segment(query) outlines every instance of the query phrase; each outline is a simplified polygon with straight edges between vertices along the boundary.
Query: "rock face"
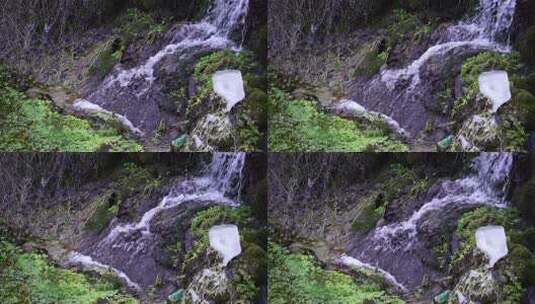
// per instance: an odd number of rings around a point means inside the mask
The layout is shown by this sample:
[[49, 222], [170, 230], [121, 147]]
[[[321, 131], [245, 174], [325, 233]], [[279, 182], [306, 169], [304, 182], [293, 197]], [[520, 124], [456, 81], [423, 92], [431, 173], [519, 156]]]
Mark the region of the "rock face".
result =
[[226, 111], [229, 112], [236, 104], [245, 99], [244, 85], [241, 72], [238, 70], [224, 70], [215, 72], [212, 77], [214, 91], [220, 96], [221, 96], [226, 103]]
[[457, 303], [461, 304], [468, 303], [497, 303], [499, 284], [494, 278], [490, 270], [488, 269], [476, 269], [468, 272], [462, 277], [454, 289], [454, 295], [449, 303]]
[[184, 297], [182, 303], [192, 304], [209, 303], [225, 303], [230, 299], [229, 290], [230, 280], [224, 271], [219, 268], [205, 268], [205, 269], [197, 273], [184, 293]]
[[483, 73], [479, 76], [479, 82], [480, 92], [490, 100], [492, 105], [492, 112], [494, 113], [504, 104], [509, 101], [512, 97], [510, 89], [510, 85], [508, 75], [506, 71], [491, 71]]
[[481, 146], [491, 150], [497, 148], [500, 140], [498, 135], [499, 127], [495, 117], [490, 112], [485, 114], [477, 115], [473, 116], [464, 123], [454, 142], [454, 149], [458, 150], [474, 152], [479, 151]]
[[199, 121], [191, 133], [191, 139], [188, 143], [188, 149], [194, 151], [209, 151], [213, 150], [213, 147], [227, 147], [232, 141], [233, 126], [228, 116], [223, 114], [207, 114]]
[[492, 268], [497, 261], [504, 257], [508, 254], [507, 240], [505, 232], [504, 227], [500, 226], [489, 225], [489, 226], [480, 227], [475, 234], [477, 248], [484, 252], [489, 259], [489, 267]]
[[241, 254], [240, 236], [237, 225], [219, 225], [217, 226], [213, 226], [209, 231], [209, 242], [211, 247], [218, 252], [223, 259], [223, 266], [225, 266], [235, 257]]
[[98, 119], [116, 126], [123, 130], [128, 132], [138, 137], [142, 137], [144, 134], [144, 132], [134, 126], [131, 121], [124, 116], [112, 112], [104, 109], [98, 105], [83, 99], [77, 99], [73, 105], [73, 109], [77, 112], [85, 116]]

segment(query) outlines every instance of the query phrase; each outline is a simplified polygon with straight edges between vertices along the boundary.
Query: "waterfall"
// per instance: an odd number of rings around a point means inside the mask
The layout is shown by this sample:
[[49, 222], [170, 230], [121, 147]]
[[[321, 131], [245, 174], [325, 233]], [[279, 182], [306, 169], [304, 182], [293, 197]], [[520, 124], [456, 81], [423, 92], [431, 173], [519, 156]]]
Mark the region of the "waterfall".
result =
[[381, 80], [386, 83], [388, 88], [392, 90], [400, 79], [411, 79], [411, 84], [409, 91], [415, 88], [420, 82], [420, 68], [424, 65], [432, 58], [438, 55], [442, 55], [454, 49], [462, 47], [503, 52], [510, 52], [509, 31], [513, 20], [516, 4], [516, 0], [480, 0], [476, 13], [474, 16], [449, 27], [445, 38], [437, 44], [431, 47], [418, 58], [406, 67], [402, 69], [384, 70], [381, 73]]
[[440, 193], [431, 200], [423, 205], [416, 211], [405, 221], [380, 227], [375, 230], [373, 237], [377, 240], [384, 246], [389, 246], [393, 245], [393, 240], [399, 237], [408, 235], [408, 242], [405, 248], [409, 248], [412, 243], [417, 236], [417, 231], [418, 225], [423, 217], [452, 205], [489, 205], [497, 207], [505, 207], [507, 204], [505, 197], [509, 179], [509, 175], [512, 165], [512, 153], [482, 153], [473, 160], [472, 167], [475, 172], [466, 177], [451, 181], [446, 181], [442, 183]]
[[[110, 230], [108, 234], [85, 256], [74, 252], [72, 256], [77, 258], [74, 262], [90, 267], [107, 268], [120, 275], [128, 284], [145, 285], [135, 281], [127, 276], [128, 270], [122, 267], [135, 268], [145, 264], [149, 267], [157, 267], [151, 254], [158, 246], [158, 236], [153, 234], [151, 230], [153, 219], [160, 213], [183, 204], [210, 202], [232, 206], [238, 206], [245, 162], [245, 153], [213, 153], [211, 162], [204, 168], [199, 176], [184, 179], [174, 185], [167, 195], [162, 199], [158, 205], [145, 212], [137, 223], [118, 224]], [[143, 273], [137, 272], [136, 275], [143, 277]], [[112, 264], [116, 267], [108, 266]]]
[[440, 229], [436, 227], [442, 225], [448, 214], [467, 207], [492, 206], [499, 208], [507, 206], [506, 195], [509, 182], [509, 175], [512, 167], [513, 157], [511, 153], [481, 153], [472, 160], [471, 172], [460, 178], [441, 182], [437, 191], [433, 191], [433, 197], [402, 221], [380, 226], [363, 238], [356, 239], [354, 243], [347, 247], [348, 253], [335, 257], [334, 263], [345, 267], [369, 269], [374, 271], [381, 275], [392, 285], [403, 291], [412, 291], [420, 285], [424, 277], [425, 263], [420, 255], [425, 244], [426, 238], [419, 239], [419, 232], [427, 228], [428, 223], [432, 223], [432, 229]]
[[[153, 95], [160, 93], [155, 89], [150, 91], [156, 79], [155, 69], [165, 56], [174, 55], [179, 59], [196, 54], [196, 52], [217, 49], [230, 49], [239, 50], [239, 46], [233, 42], [230, 36], [239, 26], [243, 28], [249, 7], [249, 0], [215, 0], [205, 17], [199, 22], [181, 25], [175, 32], [167, 33], [171, 40], [168, 44], [140, 65], [129, 69], [122, 69], [119, 64], [104, 80], [97, 90], [90, 94], [86, 99], [93, 103], [98, 104], [111, 111], [118, 112], [133, 121], [136, 126], [142, 129], [154, 129], [158, 124], [151, 117], [158, 109]], [[137, 104], [148, 104], [153, 106], [148, 109], [130, 109]], [[146, 113], [138, 113], [142, 110]]]

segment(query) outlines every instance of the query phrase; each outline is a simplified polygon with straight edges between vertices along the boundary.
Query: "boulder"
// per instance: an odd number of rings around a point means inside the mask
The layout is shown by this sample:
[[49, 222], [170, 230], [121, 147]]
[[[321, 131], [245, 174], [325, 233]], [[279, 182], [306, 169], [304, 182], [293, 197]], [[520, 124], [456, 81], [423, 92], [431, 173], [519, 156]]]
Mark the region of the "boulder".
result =
[[490, 150], [499, 148], [500, 144], [499, 131], [499, 127], [495, 117], [490, 113], [485, 113], [487, 114], [475, 115], [465, 121], [454, 141], [454, 150], [460, 150], [468, 152], [475, 152], [483, 150]]
[[498, 303], [500, 284], [497, 280], [495, 280], [490, 270], [486, 268], [481, 268], [469, 271], [463, 275], [455, 287], [453, 291], [457, 296], [455, 297], [450, 297], [449, 303], [457, 303], [461, 304], [460, 300], [464, 300], [464, 303]]

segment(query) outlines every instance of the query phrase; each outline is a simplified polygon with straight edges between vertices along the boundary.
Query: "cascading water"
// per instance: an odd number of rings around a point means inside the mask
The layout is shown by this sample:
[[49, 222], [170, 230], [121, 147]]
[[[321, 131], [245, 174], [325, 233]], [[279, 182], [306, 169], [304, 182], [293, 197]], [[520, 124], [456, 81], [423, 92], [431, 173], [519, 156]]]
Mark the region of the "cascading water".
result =
[[[98, 89], [87, 97], [88, 101], [99, 105], [108, 110], [119, 113], [132, 121], [135, 126], [145, 131], [154, 129], [159, 122], [154, 116], [158, 116], [158, 106], [154, 100], [161, 95], [158, 89], [151, 90], [156, 79], [155, 70], [158, 65], [166, 56], [173, 55], [180, 59], [187, 56], [192, 56], [201, 51], [230, 48], [238, 50], [239, 46], [229, 38], [234, 30], [239, 30], [238, 26], [243, 25], [248, 11], [249, 0], [215, 0], [206, 17], [197, 23], [185, 24], [171, 34], [170, 43], [140, 65], [130, 69], [123, 69], [119, 66], [105, 79]], [[140, 107], [135, 109], [137, 103]]]
[[433, 222], [454, 210], [474, 206], [491, 205], [499, 208], [507, 206], [505, 198], [509, 181], [509, 175], [512, 167], [513, 157], [511, 153], [482, 153], [473, 160], [472, 167], [474, 173], [462, 178], [443, 182], [440, 186], [440, 190], [431, 200], [424, 204], [407, 219], [403, 221], [382, 226], [369, 233], [367, 237], [359, 241], [357, 246], [348, 252], [352, 254], [339, 256], [334, 262], [351, 267], [361, 267], [375, 269], [397, 287], [403, 286], [401, 282], [409, 284], [408, 288], [416, 287], [423, 275], [421, 257], [417, 256], [421, 250], [418, 235], [420, 229], [428, 219], [433, 219]]
[[[143, 267], [152, 268], [158, 268], [152, 255], [158, 244], [159, 237], [150, 230], [156, 216], [168, 210], [175, 208], [183, 204], [210, 202], [232, 206], [239, 206], [239, 193], [241, 189], [242, 173], [245, 163], [245, 153], [214, 153], [210, 164], [205, 168], [200, 176], [186, 179], [176, 184], [157, 206], [144, 213], [138, 223], [118, 224], [109, 231], [108, 235], [96, 245], [85, 251], [86, 256], [76, 252], [71, 254], [72, 262], [90, 267], [109, 267], [131, 286], [145, 286], [151, 284], [152, 280], [142, 271]], [[135, 275], [146, 280], [142, 283], [130, 278], [125, 274], [136, 268]]]
[[386, 83], [389, 88], [393, 89], [399, 80], [404, 79], [411, 79], [410, 91], [415, 88], [420, 82], [420, 69], [424, 65], [432, 58], [438, 55], [443, 55], [456, 48], [472, 48], [480, 50], [492, 50], [502, 52], [510, 52], [509, 39], [509, 31], [513, 20], [516, 4], [516, 0], [480, 0], [475, 16], [452, 26], [448, 28], [446, 37], [437, 44], [431, 47], [407, 67], [403, 69], [389, 70], [382, 71], [381, 76], [381, 80]]
[[451, 205], [491, 205], [497, 207], [506, 207], [506, 202], [504, 197], [509, 175], [512, 165], [512, 155], [509, 153], [481, 153], [473, 162], [473, 167], [476, 173], [466, 177], [452, 181], [446, 181], [441, 186], [441, 191], [438, 196], [426, 203], [418, 210], [411, 215], [410, 218], [400, 223], [396, 223], [378, 228], [374, 234], [374, 238], [379, 239], [383, 245], [392, 245], [392, 239], [401, 236], [408, 237], [407, 248], [409, 248], [417, 234], [418, 225], [422, 218]]

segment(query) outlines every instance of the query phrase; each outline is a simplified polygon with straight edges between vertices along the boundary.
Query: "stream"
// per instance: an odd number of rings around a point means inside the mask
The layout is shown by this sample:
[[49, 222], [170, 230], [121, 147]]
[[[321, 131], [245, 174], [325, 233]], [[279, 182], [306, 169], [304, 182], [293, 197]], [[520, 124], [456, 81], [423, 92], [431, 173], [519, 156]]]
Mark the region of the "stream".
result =
[[161, 102], [165, 103], [168, 98], [164, 92], [165, 85], [159, 82], [160, 70], [170, 63], [165, 60], [174, 57], [172, 61], [179, 64], [201, 53], [218, 49], [228, 49], [239, 50], [240, 46], [231, 39], [238, 33], [243, 35], [245, 19], [249, 8], [249, 0], [216, 0], [205, 17], [198, 22], [180, 25], [173, 28], [166, 34], [168, 42], [163, 48], [139, 65], [128, 69], [119, 64], [114, 69], [93, 92], [80, 101], [95, 104], [106, 110], [120, 115], [132, 124], [134, 128], [139, 129], [148, 136], [157, 129], [160, 122], [165, 116], [165, 112], [160, 105]]
[[[512, 24], [517, 0], [480, 0], [474, 14], [467, 18], [435, 33], [438, 37], [437, 42], [426, 50], [416, 59], [403, 68], [397, 69], [388, 69], [383, 67], [379, 74], [364, 82], [358, 81], [351, 85], [349, 99], [356, 101], [369, 111], [380, 112], [394, 120], [415, 139], [420, 136], [432, 145], [448, 135], [448, 118], [444, 115], [430, 111], [438, 102], [434, 96], [436, 88], [443, 83], [443, 73], [449, 73], [457, 65], [461, 64], [466, 57], [483, 51], [506, 52], [511, 52], [509, 32]], [[428, 122], [432, 122], [434, 126], [433, 134], [422, 133], [427, 127]]]
[[107, 230], [107, 234], [95, 244], [91, 244], [70, 253], [68, 259], [69, 264], [78, 266], [90, 270], [105, 270], [113, 272], [130, 290], [140, 293], [146, 288], [153, 285], [158, 278], [173, 282], [176, 275], [158, 263], [157, 256], [161, 249], [161, 238], [157, 231], [153, 231], [154, 225], [158, 218], [167, 216], [172, 219], [180, 207], [185, 208], [189, 206], [205, 206], [209, 204], [222, 204], [230, 206], [238, 206], [243, 177], [242, 173], [245, 162], [245, 153], [214, 153], [211, 162], [205, 167], [200, 175], [183, 179], [176, 183], [158, 205], [145, 212], [137, 222], [125, 223], [112, 222], [112, 228]]
[[426, 252], [425, 240], [419, 239], [419, 232], [422, 228], [429, 233], [429, 229], [438, 229], [447, 222], [460, 211], [470, 208], [488, 205], [500, 208], [508, 206], [505, 197], [509, 183], [509, 175], [512, 167], [513, 157], [511, 153], [482, 153], [472, 161], [472, 172], [466, 176], [453, 180], [443, 181], [430, 200], [426, 202], [403, 221], [382, 225], [373, 230], [363, 239], [355, 239], [348, 246], [347, 254], [335, 258], [335, 263], [351, 267], [362, 267], [376, 270], [389, 282], [400, 290], [415, 290], [421, 283], [424, 274], [439, 275], [433, 273], [424, 263]]

